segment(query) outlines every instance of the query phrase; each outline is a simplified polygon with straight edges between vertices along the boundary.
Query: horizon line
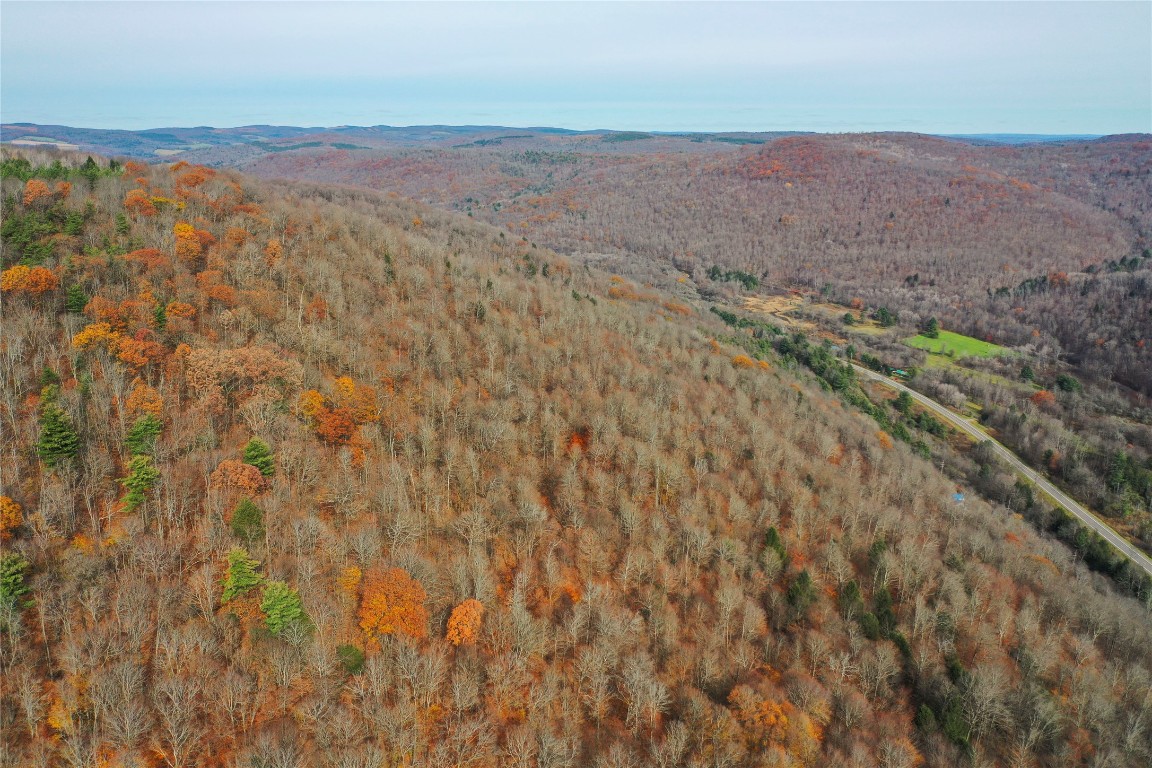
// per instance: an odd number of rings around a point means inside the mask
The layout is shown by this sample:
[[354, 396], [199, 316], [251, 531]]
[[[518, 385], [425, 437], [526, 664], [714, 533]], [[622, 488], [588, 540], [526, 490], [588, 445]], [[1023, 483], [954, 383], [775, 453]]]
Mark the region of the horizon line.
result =
[[897, 128], [869, 128], [833, 130], [794, 128], [690, 129], [648, 129], [600, 127], [594, 128], [572, 128], [561, 125], [524, 125], [432, 122], [401, 125], [340, 123], [331, 125], [314, 125], [283, 123], [248, 123], [232, 125], [192, 124], [185, 125], [172, 124], [141, 128], [128, 128], [45, 123], [21, 120], [0, 121], [0, 127], [55, 127], [79, 130], [143, 133], [170, 129], [191, 130], [202, 129], [223, 131], [250, 128], [290, 128], [321, 131], [358, 129], [378, 129], [405, 130], [425, 128], [482, 129], [509, 129], [539, 131], [561, 131], [577, 134], [622, 133], [647, 133], [656, 136], [687, 136], [705, 134], [766, 134], [777, 133], [829, 135], [846, 134], [894, 133], [927, 135], [945, 137], [981, 137], [994, 136], [1023, 137], [1100, 138], [1111, 136], [1139, 135], [1152, 135], [1152, 131], [1118, 131], [1101, 133], [1096, 131], [1070, 132], [1019, 131], [1007, 130], [937, 130]]

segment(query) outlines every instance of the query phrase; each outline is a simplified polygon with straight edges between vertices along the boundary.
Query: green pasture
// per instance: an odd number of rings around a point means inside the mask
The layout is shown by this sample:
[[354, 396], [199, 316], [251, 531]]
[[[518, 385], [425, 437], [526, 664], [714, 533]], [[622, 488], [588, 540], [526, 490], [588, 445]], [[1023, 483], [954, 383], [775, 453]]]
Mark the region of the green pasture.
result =
[[1004, 355], [1010, 352], [1007, 348], [971, 337], [948, 331], [940, 330], [939, 338], [933, 339], [920, 335], [909, 337], [902, 340], [904, 344], [934, 354], [956, 359], [973, 356], [978, 357], [990, 357]]

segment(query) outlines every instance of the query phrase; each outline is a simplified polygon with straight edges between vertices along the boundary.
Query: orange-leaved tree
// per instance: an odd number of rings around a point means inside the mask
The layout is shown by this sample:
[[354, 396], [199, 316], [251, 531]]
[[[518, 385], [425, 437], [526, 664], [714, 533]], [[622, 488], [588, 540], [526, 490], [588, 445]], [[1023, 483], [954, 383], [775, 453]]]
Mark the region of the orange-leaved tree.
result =
[[268, 266], [274, 266], [279, 263], [283, 256], [283, 247], [280, 241], [274, 238], [268, 241], [264, 251]]
[[193, 262], [197, 260], [205, 248], [215, 243], [215, 238], [208, 231], [195, 229], [191, 224], [180, 220], [174, 225], [173, 230], [176, 240], [176, 256], [184, 262]]
[[23, 205], [28, 206], [41, 199], [51, 197], [51, 192], [47, 183], [40, 179], [30, 179], [26, 184], [23, 193]]
[[163, 399], [159, 392], [139, 378], [133, 381], [133, 389], [125, 402], [125, 407], [129, 415], [137, 416], [150, 414], [156, 416], [160, 416], [163, 410]]
[[114, 330], [108, 322], [99, 322], [88, 325], [73, 337], [72, 345], [80, 350], [96, 345], [103, 345], [107, 350], [117, 346], [122, 337], [120, 333]]
[[132, 337], [124, 337], [120, 339], [117, 348], [117, 358], [133, 369], [137, 371], [153, 363], [162, 361], [166, 354], [166, 349], [154, 339], [155, 334], [147, 329], [141, 329]]
[[0, 274], [0, 289], [5, 292], [24, 293], [35, 295], [54, 290], [59, 287], [59, 280], [57, 276], [52, 270], [42, 267], [30, 267], [23, 265], [16, 265]]
[[12, 531], [21, 526], [23, 522], [22, 506], [14, 500], [7, 496], [0, 496], [0, 540], [6, 540], [11, 537]]
[[354, 419], [360, 424], [371, 422], [379, 419], [379, 411], [376, 401], [377, 397], [374, 388], [354, 382], [351, 377], [338, 377], [335, 382], [336, 399], [338, 406], [350, 409]]
[[469, 644], [474, 643], [479, 632], [484, 611], [483, 603], [475, 599], [468, 599], [459, 604], [452, 612], [448, 621], [446, 639], [454, 645]]
[[426, 637], [428, 616], [424, 603], [427, 594], [421, 584], [401, 568], [391, 568], [384, 570], [373, 569], [364, 574], [361, 583], [361, 601], [358, 615], [361, 629], [374, 640], [378, 635], [404, 634], [417, 639]]
[[327, 444], [336, 446], [349, 445], [357, 448], [360, 444], [359, 427], [380, 418], [376, 392], [372, 387], [356, 383], [350, 377], [341, 377], [335, 380], [335, 398], [329, 399], [316, 390], [307, 390], [300, 395], [298, 402], [299, 413], [306, 419], [312, 422], [318, 436]]
[[244, 463], [238, 460], [229, 459], [221, 462], [210, 476], [210, 485], [217, 488], [226, 489], [232, 489], [246, 496], [253, 497], [267, 490], [269, 483], [256, 467]]
[[126, 211], [133, 215], [140, 216], [155, 216], [157, 213], [157, 209], [144, 189], [133, 189], [128, 192], [123, 201], [123, 206]]

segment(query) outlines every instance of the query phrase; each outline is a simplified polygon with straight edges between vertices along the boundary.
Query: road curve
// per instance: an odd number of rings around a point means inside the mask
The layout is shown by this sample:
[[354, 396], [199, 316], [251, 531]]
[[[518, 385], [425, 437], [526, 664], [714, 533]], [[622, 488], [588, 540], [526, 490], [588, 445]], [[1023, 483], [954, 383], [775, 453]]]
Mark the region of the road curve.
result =
[[1036, 485], [1069, 512], [1101, 536], [1131, 561], [1152, 576], [1152, 559], [1134, 547], [1113, 529], [1093, 513], [1070, 497], [1028, 466], [1011, 451], [977, 427], [928, 397], [896, 381], [863, 367], [852, 364], [857, 374], [899, 391], [906, 392], [917, 402], [978, 442], [988, 442], [996, 453], [1019, 473]]

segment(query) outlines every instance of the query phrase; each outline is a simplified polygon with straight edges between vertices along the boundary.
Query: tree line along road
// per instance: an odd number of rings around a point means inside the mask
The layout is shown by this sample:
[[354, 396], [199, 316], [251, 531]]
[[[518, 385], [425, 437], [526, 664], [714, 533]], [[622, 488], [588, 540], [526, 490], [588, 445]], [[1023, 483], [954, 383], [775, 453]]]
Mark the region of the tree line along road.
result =
[[915, 401], [946, 421], [950, 425], [968, 435], [978, 442], [988, 442], [996, 453], [1016, 471], [1033, 483], [1079, 520], [1101, 536], [1131, 561], [1152, 576], [1152, 559], [1134, 547], [1118, 533], [1093, 513], [1073, 499], [1027, 465], [1011, 451], [982, 430], [928, 397], [896, 381], [853, 363], [853, 368], [858, 374], [896, 390], [908, 393]]

